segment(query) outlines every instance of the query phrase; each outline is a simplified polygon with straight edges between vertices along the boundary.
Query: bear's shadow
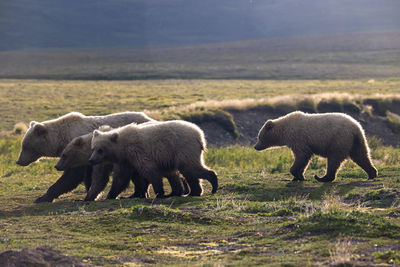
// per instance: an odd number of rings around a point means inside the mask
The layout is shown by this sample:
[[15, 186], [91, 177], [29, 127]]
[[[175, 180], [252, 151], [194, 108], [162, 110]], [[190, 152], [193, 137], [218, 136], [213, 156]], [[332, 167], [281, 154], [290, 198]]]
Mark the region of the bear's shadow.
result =
[[307, 198], [313, 200], [319, 200], [323, 199], [325, 195], [330, 194], [344, 196], [357, 187], [368, 187], [375, 188], [380, 185], [375, 181], [369, 181], [361, 178], [359, 181], [347, 181], [344, 179], [339, 179], [341, 180], [327, 183], [311, 183], [307, 180], [302, 182], [298, 181], [284, 180], [288, 183], [272, 187], [267, 183], [263, 183], [241, 184], [231, 185], [233, 184], [222, 185], [222, 190], [234, 193], [244, 194], [254, 201], [274, 201], [285, 200], [294, 197], [298, 197]]
[[203, 202], [207, 196], [202, 197], [175, 197], [160, 199], [149, 198], [147, 199], [130, 199], [130, 198], [111, 200], [103, 200], [86, 202], [86, 201], [70, 199], [70, 198], [56, 200], [51, 203], [43, 203], [35, 204], [32, 198], [32, 204], [22, 205], [12, 210], [8, 210], [6, 211], [0, 210], [0, 219], [3, 218], [10, 219], [8, 218], [27, 216], [36, 216], [77, 215], [87, 214], [99, 211], [108, 211], [117, 210], [123, 208], [129, 208], [136, 205], [142, 205], [153, 204], [155, 205], [162, 204], [166, 206], [181, 204], [190, 202], [193, 203]]

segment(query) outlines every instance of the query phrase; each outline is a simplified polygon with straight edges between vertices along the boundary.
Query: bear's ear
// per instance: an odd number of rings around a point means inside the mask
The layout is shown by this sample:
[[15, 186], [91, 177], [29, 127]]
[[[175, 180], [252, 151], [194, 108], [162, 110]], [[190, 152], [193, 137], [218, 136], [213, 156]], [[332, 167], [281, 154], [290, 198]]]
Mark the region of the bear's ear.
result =
[[76, 146], [82, 146], [83, 144], [83, 138], [79, 137], [75, 139], [74, 144]]
[[34, 121], [31, 121], [29, 125], [30, 128], [35, 126], [38, 122]]
[[39, 136], [43, 135], [47, 133], [47, 129], [45, 125], [41, 123], [35, 123], [34, 126], [34, 133]]
[[268, 120], [265, 124], [265, 129], [268, 130], [272, 129], [274, 125], [274, 124], [272, 120]]
[[99, 127], [99, 130], [103, 132], [106, 132], [112, 130], [112, 128], [108, 125], [103, 125]]
[[111, 141], [115, 143], [117, 142], [119, 136], [118, 133], [113, 133], [110, 138]]
[[100, 134], [101, 133], [97, 130], [94, 130], [93, 135], [95, 137], [99, 136]]

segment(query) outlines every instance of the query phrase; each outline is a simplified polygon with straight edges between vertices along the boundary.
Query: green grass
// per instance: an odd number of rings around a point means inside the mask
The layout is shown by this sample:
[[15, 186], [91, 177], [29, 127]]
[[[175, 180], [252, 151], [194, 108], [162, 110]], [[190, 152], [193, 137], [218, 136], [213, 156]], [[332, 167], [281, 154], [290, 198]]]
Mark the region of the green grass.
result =
[[[95, 265], [151, 264], [164, 265], [236, 265], [307, 266], [354, 260], [369, 262], [397, 262], [399, 253], [400, 219], [400, 151], [396, 148], [384, 146], [378, 138], [369, 138], [372, 158], [380, 174], [375, 181], [366, 181], [367, 175], [349, 160], [343, 164], [336, 180], [331, 183], [320, 183], [311, 178], [316, 174], [321, 175], [325, 170], [326, 159], [313, 157], [307, 170], [305, 182], [292, 182], [289, 172], [294, 157], [288, 148], [280, 148], [259, 152], [248, 146], [209, 147], [205, 162], [218, 173], [220, 188], [215, 196], [210, 194], [211, 186], [204, 181], [205, 195], [201, 197], [172, 198], [160, 200], [125, 199], [106, 201], [103, 195], [99, 201], [87, 203], [80, 201], [86, 196], [83, 184], [71, 193], [63, 195], [53, 203], [33, 204], [34, 200], [48, 189], [61, 174], [54, 169], [56, 159], [43, 159], [24, 168], [14, 164], [20, 149], [22, 126], [15, 123], [50, 119], [74, 110], [90, 115], [129, 110], [138, 111], [144, 110], [156, 118], [182, 118], [193, 121], [216, 120], [234, 134], [235, 128], [229, 110], [261, 107], [283, 112], [297, 108], [317, 108], [321, 100], [332, 102], [344, 110], [346, 104], [359, 111], [366, 108], [362, 100], [378, 93], [385, 94], [380, 100], [398, 96], [400, 85], [399, 79], [369, 81], [365, 80], [341, 81], [250, 81], [238, 80], [222, 81], [204, 80], [130, 81], [107, 82], [0, 80], [0, 107], [3, 119], [0, 123], [0, 130], [10, 132], [0, 135], [0, 250], [50, 246], [68, 255], [78, 256]], [[133, 188], [129, 188], [123, 195], [130, 195]], [[386, 110], [397, 100], [391, 100]]]
[[386, 112], [386, 122], [388, 126], [394, 133], [399, 134], [400, 134], [400, 116], [396, 114], [390, 112]]
[[[33, 204], [33, 200], [44, 192], [61, 174], [53, 169], [56, 159], [44, 159], [25, 168], [17, 167], [13, 162], [19, 151], [21, 140], [17, 137], [3, 137], [0, 142], [0, 186], [0, 222], [2, 229], [0, 236], [0, 250], [10, 249], [33, 248], [46, 245], [62, 251], [66, 254], [80, 256], [92, 264], [111, 265], [133, 262], [164, 265], [265, 264], [326, 264], [332, 261], [330, 250], [335, 249], [335, 241], [345, 237], [357, 240], [352, 247], [351, 258], [363, 257], [370, 261], [397, 260], [400, 230], [400, 198], [395, 194], [391, 194], [387, 189], [400, 191], [400, 179], [398, 175], [399, 155], [388, 161], [387, 155], [396, 154], [396, 149], [379, 145], [371, 151], [375, 155], [383, 155], [376, 160], [380, 175], [376, 181], [366, 181], [366, 175], [350, 161], [344, 164], [335, 182], [327, 184], [319, 183], [312, 178], [313, 174], [323, 172], [325, 161], [316, 157], [306, 173], [306, 182], [292, 182], [288, 170], [293, 159], [289, 149], [276, 149], [258, 152], [249, 147], [234, 146], [218, 148], [211, 147], [206, 154], [206, 163], [219, 173], [220, 189], [215, 195], [210, 195], [211, 186], [204, 182], [206, 193], [201, 197], [172, 198], [163, 200], [136, 200], [128, 199], [108, 201], [102, 200], [90, 203], [82, 202], [85, 192], [82, 185], [71, 193], [62, 196], [53, 203]], [[391, 199], [387, 204], [377, 203], [371, 205], [371, 201], [381, 199]], [[396, 254], [386, 255], [391, 248]], [[132, 188], [123, 194], [128, 195]]]

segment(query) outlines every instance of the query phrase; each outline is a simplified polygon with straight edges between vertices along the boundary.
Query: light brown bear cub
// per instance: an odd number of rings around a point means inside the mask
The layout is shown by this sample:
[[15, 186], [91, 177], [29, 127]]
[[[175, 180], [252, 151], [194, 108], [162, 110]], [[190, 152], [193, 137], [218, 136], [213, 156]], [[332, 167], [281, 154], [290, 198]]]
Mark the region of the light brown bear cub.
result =
[[[91, 148], [91, 142], [93, 133], [89, 133], [75, 138], [69, 143], [63, 151], [60, 158], [55, 167], [58, 170], [62, 170], [89, 165], [89, 159], [92, 153]], [[112, 185], [106, 199], [114, 199], [123, 191], [128, 187], [130, 179], [135, 184], [135, 193], [129, 197], [147, 197], [147, 187], [148, 183], [136, 177], [130, 167], [122, 164], [112, 164], [111, 168], [114, 173]], [[103, 191], [109, 179], [109, 174], [106, 170], [110, 169], [110, 163], [104, 163], [96, 165], [93, 169], [91, 185], [84, 200], [87, 201], [91, 201], [95, 200], [99, 193]], [[189, 189], [184, 178], [177, 173], [172, 173], [166, 178], [168, 178], [172, 191], [169, 196], [182, 196], [189, 193]], [[112, 130], [112, 128], [108, 126], [103, 126], [98, 129], [103, 132]], [[144, 188], [146, 191], [139, 191]]]
[[120, 163], [126, 162], [130, 164], [140, 177], [144, 178], [152, 184], [157, 197], [163, 197], [164, 193], [162, 185], [162, 178], [172, 171], [178, 170], [186, 179], [191, 189], [190, 195], [199, 196], [202, 194], [202, 188], [199, 181], [200, 178], [205, 178], [212, 184], [212, 193], [216, 192], [218, 188], [218, 180], [215, 172], [204, 166], [203, 153], [206, 149], [206, 143], [203, 131], [198, 127], [191, 123], [183, 121], [167, 121], [141, 125], [132, 124], [106, 132], [94, 131], [92, 142], [92, 147], [93, 153], [89, 161], [93, 164], [95, 164], [105, 161]]
[[133, 122], [136, 123], [142, 123], [154, 120], [152, 119], [142, 112], [126, 112], [118, 113], [102, 116], [86, 116], [77, 112], [71, 112], [56, 119], [40, 122], [31, 121], [29, 128], [23, 138], [22, 143], [22, 148], [18, 159], [16, 163], [22, 166], [26, 166], [43, 156], [52, 157], [59, 157], [62, 151], [73, 138], [89, 133], [103, 125], [109, 125], [112, 127], [119, 127]]
[[320, 179], [316, 174], [315, 179], [321, 182], [329, 182], [334, 180], [338, 169], [343, 161], [349, 157], [365, 171], [370, 179], [377, 177], [377, 171], [371, 162], [369, 153], [369, 149], [364, 132], [360, 124], [350, 116], [342, 113], [307, 114], [302, 112], [296, 111], [279, 118], [267, 121], [260, 130], [258, 136], [258, 140], [255, 146], [255, 150], [262, 150], [270, 147], [281, 146], [287, 146], [293, 151], [295, 159], [294, 163], [290, 169], [291, 173], [294, 177], [293, 181], [298, 180], [304, 180], [304, 172], [313, 154], [328, 158], [326, 175]]

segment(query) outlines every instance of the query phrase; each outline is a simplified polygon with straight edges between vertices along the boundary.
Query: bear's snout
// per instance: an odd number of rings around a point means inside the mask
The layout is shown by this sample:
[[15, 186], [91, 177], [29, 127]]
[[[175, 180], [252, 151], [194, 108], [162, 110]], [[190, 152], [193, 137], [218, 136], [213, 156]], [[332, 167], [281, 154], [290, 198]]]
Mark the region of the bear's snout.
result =
[[88, 164], [95, 165], [101, 162], [100, 158], [94, 153], [93, 153], [91, 157], [90, 157], [88, 161], [90, 163]]
[[54, 166], [57, 171], [62, 171], [65, 169], [58, 163]]

